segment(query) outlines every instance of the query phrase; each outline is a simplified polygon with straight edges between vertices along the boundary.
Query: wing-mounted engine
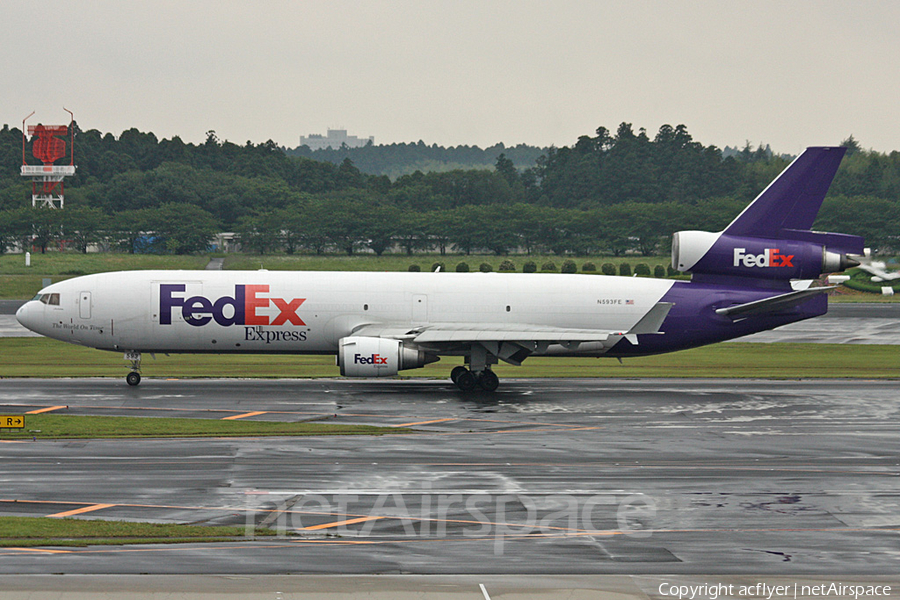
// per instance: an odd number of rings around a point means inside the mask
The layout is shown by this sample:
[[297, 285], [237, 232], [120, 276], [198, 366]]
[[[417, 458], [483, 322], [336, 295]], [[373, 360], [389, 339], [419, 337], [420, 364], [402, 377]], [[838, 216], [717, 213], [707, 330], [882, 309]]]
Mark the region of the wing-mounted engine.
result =
[[396, 375], [401, 370], [419, 368], [439, 360], [438, 356], [421, 351], [417, 348], [405, 345], [403, 341], [389, 338], [365, 337], [343, 337], [339, 342], [337, 361], [342, 376], [353, 377], [387, 377]]
[[858, 236], [810, 231], [846, 149], [839, 147], [810, 147], [796, 159], [722, 232], [682, 231], [674, 235], [672, 249], [672, 265], [676, 270], [708, 276], [746, 277], [775, 281], [786, 281], [794, 279], [814, 279], [823, 273], [836, 272], [860, 264], [849, 255], [863, 255], [864, 239]]

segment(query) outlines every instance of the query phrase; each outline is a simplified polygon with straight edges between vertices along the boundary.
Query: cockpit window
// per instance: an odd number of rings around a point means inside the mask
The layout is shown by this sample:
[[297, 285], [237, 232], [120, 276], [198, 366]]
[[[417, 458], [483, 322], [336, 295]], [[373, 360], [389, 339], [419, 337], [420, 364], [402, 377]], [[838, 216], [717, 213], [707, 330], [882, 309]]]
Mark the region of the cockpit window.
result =
[[44, 304], [54, 306], [60, 306], [60, 297], [59, 293], [51, 293], [49, 294], [39, 294], [34, 297], [33, 300], [37, 300]]

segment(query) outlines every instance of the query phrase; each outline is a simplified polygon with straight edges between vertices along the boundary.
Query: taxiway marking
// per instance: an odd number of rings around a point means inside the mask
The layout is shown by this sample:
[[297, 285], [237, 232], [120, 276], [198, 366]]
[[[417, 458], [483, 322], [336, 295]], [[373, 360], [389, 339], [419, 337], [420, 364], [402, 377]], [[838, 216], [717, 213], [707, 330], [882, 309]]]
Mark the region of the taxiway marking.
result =
[[318, 530], [354, 524], [368, 521], [386, 518], [381, 516], [367, 516], [358, 518], [335, 522], [305, 527], [300, 530], [306, 531]]
[[38, 414], [57, 410], [67, 408], [69, 407], [62, 405], [64, 406], [56, 406], [48, 407], [27, 412], [24, 414]]
[[269, 411], [253, 411], [255, 412], [250, 412], [242, 414], [225, 417], [220, 420], [235, 420], [265, 414]]
[[439, 419], [426, 421], [416, 422], [393, 425], [393, 427], [405, 427], [430, 424], [444, 422], [458, 420], [457, 418], [443, 418]]
[[81, 514], [115, 506], [114, 504], [95, 504], [90, 506], [89, 506], [53, 514], [46, 516], [52, 518], [61, 518]]

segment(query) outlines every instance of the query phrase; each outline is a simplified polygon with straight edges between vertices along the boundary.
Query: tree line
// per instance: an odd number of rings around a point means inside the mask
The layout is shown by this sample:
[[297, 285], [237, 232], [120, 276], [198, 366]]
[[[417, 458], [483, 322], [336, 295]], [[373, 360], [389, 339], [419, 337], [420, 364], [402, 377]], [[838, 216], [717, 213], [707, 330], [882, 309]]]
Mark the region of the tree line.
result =
[[[725, 157], [718, 148], [694, 141], [684, 126], [662, 126], [654, 137], [623, 122], [614, 133], [602, 127], [568, 147], [546, 149], [529, 168], [520, 168], [502, 151], [489, 169], [459, 169], [443, 172], [415, 172], [395, 178], [364, 173], [346, 156], [339, 164], [290, 155], [273, 142], [240, 145], [218, 139], [212, 130], [201, 145], [130, 130], [117, 137], [94, 130], [76, 131], [76, 175], [67, 182], [66, 209], [59, 211], [30, 208], [30, 186], [18, 174], [22, 150], [21, 131], [6, 127], [0, 132], [0, 251], [16, 245], [48, 248], [60, 241], [82, 250], [94, 244], [133, 251], [184, 253], [204, 251], [215, 232], [236, 231], [245, 250], [262, 253], [390, 251], [395, 248], [410, 254], [425, 250], [467, 253], [551, 252], [561, 255], [610, 254], [667, 252], [671, 234], [681, 229], [720, 230], [789, 163], [790, 158], [749, 147]], [[816, 224], [819, 229], [864, 235], [873, 247], [896, 250], [900, 212], [900, 153], [865, 152], [851, 136], [844, 143], [849, 149]]]
[[453, 147], [444, 147], [433, 144], [429, 145], [420, 140], [416, 143], [398, 143], [375, 145], [370, 142], [362, 147], [350, 148], [346, 146], [313, 150], [306, 146], [286, 150], [287, 155], [303, 157], [338, 164], [349, 158], [364, 174], [385, 175], [394, 178], [419, 171], [427, 172], [478, 169], [490, 169], [501, 154], [513, 162], [516, 167], [523, 170], [532, 167], [540, 156], [546, 153], [548, 149], [522, 144], [507, 147], [503, 142], [482, 149], [477, 146], [462, 145]]

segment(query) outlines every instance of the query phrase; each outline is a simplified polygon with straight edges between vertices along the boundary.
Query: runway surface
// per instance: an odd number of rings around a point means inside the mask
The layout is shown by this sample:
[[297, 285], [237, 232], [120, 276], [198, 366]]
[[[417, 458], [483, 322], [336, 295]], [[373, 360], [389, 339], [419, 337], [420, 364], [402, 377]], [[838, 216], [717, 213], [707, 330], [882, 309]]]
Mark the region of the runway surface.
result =
[[396, 436], [64, 441], [38, 440], [0, 444], [0, 515], [49, 515], [180, 523], [267, 524], [284, 532], [284, 537], [215, 544], [104, 546], [81, 548], [0, 549], [0, 573], [9, 574], [472, 574], [596, 575], [601, 574], [740, 574], [775, 577], [895, 574], [900, 547], [900, 444], [896, 435], [900, 406], [896, 382], [848, 381], [667, 380], [508, 380], [495, 394], [463, 395], [444, 382], [312, 380], [147, 380], [137, 389], [116, 380], [0, 380], [0, 414], [26, 413], [165, 416], [361, 423], [413, 428], [417, 433]]
[[827, 315], [795, 323], [735, 340], [740, 342], [773, 343], [783, 342], [804, 343], [880, 344], [900, 345], [900, 303], [869, 304], [831, 303]]

